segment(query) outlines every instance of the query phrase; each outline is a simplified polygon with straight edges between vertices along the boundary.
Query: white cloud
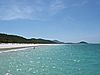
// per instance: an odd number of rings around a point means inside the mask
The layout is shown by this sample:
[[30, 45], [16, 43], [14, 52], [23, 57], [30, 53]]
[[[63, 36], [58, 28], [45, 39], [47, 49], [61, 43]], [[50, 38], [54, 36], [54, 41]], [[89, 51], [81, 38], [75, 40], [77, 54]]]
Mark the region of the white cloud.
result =
[[[74, 2], [73, 1], [74, 0], [68, 0], [69, 3], [66, 2], [66, 0], [8, 0], [10, 1], [6, 0], [2, 0], [0, 4], [0, 20], [9, 20], [22, 19], [37, 20], [42, 20], [55, 15], [64, 9], [69, 10], [66, 8], [70, 8], [71, 9], [73, 7], [79, 7], [84, 5], [88, 3], [88, 1], [86, 0], [78, 0]], [[72, 1], [72, 2], [71, 4], [70, 1]]]
[[25, 0], [22, 2], [23, 1], [12, 0], [14, 1], [10, 0], [10, 2], [6, 3], [2, 3], [0, 7], [0, 20], [7, 20], [22, 19], [29, 19], [33, 20], [31, 19], [35, 20], [44, 18], [52, 14], [57, 13], [61, 10], [62, 10], [64, 6], [62, 0], [52, 0], [54, 1], [50, 0], [52, 1], [47, 0], [50, 2], [48, 3], [49, 2], [45, 2], [45, 0], [32, 0], [34, 1], [30, 0], [29, 1], [28, 3], [27, 0], [25, 2]]
[[31, 13], [32, 15], [33, 11], [30, 7], [26, 6], [27, 7], [22, 7], [22, 8], [18, 6], [14, 6], [10, 7], [6, 7], [0, 10], [2, 11], [0, 12], [1, 14], [2, 12], [2, 16], [0, 13], [0, 18], [2, 20], [7, 20], [20, 19], [30, 19], [31, 17]]
[[54, 13], [53, 14], [58, 12], [59, 11], [64, 10], [62, 9], [66, 8], [64, 4], [64, 1], [62, 0], [57, 0], [52, 4], [50, 6], [50, 12]]

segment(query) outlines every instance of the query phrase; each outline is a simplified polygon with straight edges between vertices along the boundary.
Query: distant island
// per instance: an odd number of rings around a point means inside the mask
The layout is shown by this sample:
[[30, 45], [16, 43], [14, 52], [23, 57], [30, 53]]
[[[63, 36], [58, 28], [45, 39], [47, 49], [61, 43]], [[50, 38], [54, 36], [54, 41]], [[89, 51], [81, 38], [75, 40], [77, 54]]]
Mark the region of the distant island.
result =
[[77, 43], [73, 43], [71, 42], [65, 44], [88, 44], [88, 42], [82, 41]]
[[87, 42], [83, 41], [82, 41], [77, 44], [89, 44]]
[[13, 35], [11, 35], [0, 33], [0, 43], [28, 43], [41, 44], [62, 44], [64, 43], [57, 40], [52, 40], [38, 39], [34, 38], [28, 39], [21, 36]]

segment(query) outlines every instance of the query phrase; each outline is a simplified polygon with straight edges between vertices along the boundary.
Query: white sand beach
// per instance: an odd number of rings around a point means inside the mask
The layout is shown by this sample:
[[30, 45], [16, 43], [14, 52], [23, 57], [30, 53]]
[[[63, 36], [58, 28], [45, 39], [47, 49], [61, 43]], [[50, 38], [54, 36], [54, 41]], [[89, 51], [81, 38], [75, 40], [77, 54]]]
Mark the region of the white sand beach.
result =
[[4, 50], [15, 49], [25, 48], [34, 47], [32, 48], [40, 46], [45, 46], [56, 45], [60, 45], [58, 44], [24, 44], [12, 43], [1, 43], [0, 46], [0, 50]]

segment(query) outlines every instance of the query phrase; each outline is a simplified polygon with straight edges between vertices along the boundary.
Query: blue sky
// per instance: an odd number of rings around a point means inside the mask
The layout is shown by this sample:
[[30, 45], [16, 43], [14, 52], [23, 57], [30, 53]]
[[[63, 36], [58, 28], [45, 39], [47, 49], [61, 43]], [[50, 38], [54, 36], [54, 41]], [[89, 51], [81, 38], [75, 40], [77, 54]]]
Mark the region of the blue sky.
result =
[[0, 0], [0, 32], [2, 33], [15, 34], [24, 36], [28, 38], [33, 38], [31, 37], [40, 38], [51, 39], [51, 40], [55, 39], [66, 42], [78, 42], [83, 40], [94, 43], [100, 43], [100, 0]]

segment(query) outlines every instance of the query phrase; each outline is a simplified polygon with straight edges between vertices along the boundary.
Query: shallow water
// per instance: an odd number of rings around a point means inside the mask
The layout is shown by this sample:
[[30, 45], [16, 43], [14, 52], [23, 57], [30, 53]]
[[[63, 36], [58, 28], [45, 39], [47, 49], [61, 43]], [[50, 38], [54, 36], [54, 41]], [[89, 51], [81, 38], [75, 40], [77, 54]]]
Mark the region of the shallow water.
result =
[[93, 44], [95, 45], [65, 45], [53, 46], [49, 46], [39, 47], [35, 49], [30, 48], [25, 50], [16, 51], [12, 52], [0, 53], [0, 75], [100, 75], [100, 45], [98, 44], [99, 45]]

